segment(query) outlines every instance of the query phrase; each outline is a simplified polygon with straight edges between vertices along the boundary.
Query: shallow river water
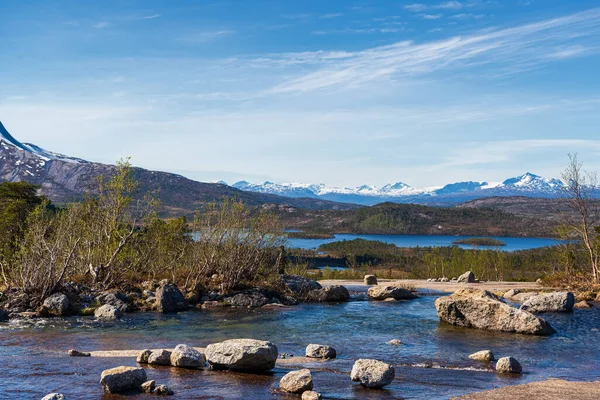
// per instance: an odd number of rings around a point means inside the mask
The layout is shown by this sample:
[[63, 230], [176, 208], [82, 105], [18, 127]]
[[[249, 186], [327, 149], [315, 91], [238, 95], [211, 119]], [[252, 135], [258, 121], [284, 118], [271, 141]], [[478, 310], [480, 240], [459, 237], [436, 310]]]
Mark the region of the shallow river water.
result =
[[[203, 347], [219, 340], [244, 337], [269, 340], [278, 345], [279, 351], [301, 356], [308, 343], [329, 344], [338, 350], [338, 360], [310, 363], [316, 390], [331, 399], [445, 399], [470, 392], [554, 377], [581, 380], [600, 380], [600, 308], [577, 310], [571, 314], [545, 314], [558, 333], [548, 338], [514, 334], [488, 332], [450, 326], [439, 322], [433, 305], [436, 295], [427, 295], [415, 300], [404, 302], [354, 302], [332, 305], [306, 305], [274, 310], [197, 311], [170, 315], [147, 313], [130, 314], [118, 323], [96, 323], [90, 318], [75, 318], [64, 320], [40, 320], [28, 323], [0, 324], [0, 399], [40, 399], [43, 395], [55, 391], [64, 393], [68, 399], [151, 399], [148, 395], [121, 396], [103, 395], [99, 380], [102, 370], [121, 365], [137, 365], [132, 358], [71, 358], [65, 355], [68, 349], [75, 348], [86, 351], [172, 347], [180, 343]], [[171, 386], [175, 392], [174, 399], [257, 399], [288, 398], [273, 391], [282, 375], [299, 366], [280, 364], [272, 373], [264, 375], [206, 371], [189, 371], [165, 367], [147, 368], [148, 378]], [[349, 375], [354, 359], [373, 357], [396, 365], [396, 380], [384, 390], [367, 390], [350, 381]], [[514, 356], [523, 364], [524, 376], [497, 376], [487, 364], [468, 360], [468, 353], [490, 348], [497, 357]], [[397, 338], [406, 344], [398, 347], [387, 345], [387, 341]]]

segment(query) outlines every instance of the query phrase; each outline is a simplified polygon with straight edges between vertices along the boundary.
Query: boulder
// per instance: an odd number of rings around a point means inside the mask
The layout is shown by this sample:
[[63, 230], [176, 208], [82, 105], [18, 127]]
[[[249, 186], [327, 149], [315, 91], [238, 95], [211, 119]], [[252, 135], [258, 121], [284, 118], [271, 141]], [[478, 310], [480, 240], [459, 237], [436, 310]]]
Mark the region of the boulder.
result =
[[96, 319], [107, 321], [112, 321], [120, 319], [122, 315], [121, 311], [115, 306], [108, 304], [106, 304], [95, 310], [94, 315]]
[[213, 369], [225, 369], [255, 371], [267, 371], [274, 368], [278, 355], [278, 350], [276, 346], [270, 342], [251, 339], [235, 339], [209, 345], [206, 349], [206, 359]]
[[375, 286], [368, 289], [368, 295], [372, 300], [382, 301], [388, 299], [402, 300], [409, 299], [414, 299], [418, 297], [408, 290], [404, 288], [392, 286]]
[[311, 372], [309, 369], [302, 369], [297, 371], [293, 371], [285, 375], [280, 381], [279, 387], [281, 391], [297, 394], [301, 394], [305, 392], [313, 389], [313, 382]]
[[145, 381], [141, 386], [142, 390], [146, 393], [153, 393], [156, 386], [155, 380]]
[[145, 364], [148, 363], [149, 358], [152, 353], [152, 350], [148, 349], [144, 349], [146, 350], [143, 350], [138, 354], [136, 362]]
[[524, 302], [521, 306], [521, 309], [534, 313], [553, 312], [571, 312], [575, 303], [575, 299], [573, 293], [569, 292], [552, 292], [531, 297]]
[[306, 348], [305, 355], [310, 358], [331, 359], [335, 359], [337, 354], [335, 349], [329, 346], [316, 344], [310, 344]]
[[518, 289], [511, 289], [504, 293], [503, 297], [509, 299], [522, 292]]
[[74, 349], [70, 349], [67, 354], [71, 357], [91, 357], [91, 353], [87, 352], [82, 352]]
[[189, 305], [183, 294], [176, 287], [169, 283], [166, 283], [159, 287], [159, 288], [156, 292], [156, 297], [158, 305], [158, 311], [165, 313], [169, 313], [183, 311], [187, 310], [189, 307]]
[[538, 335], [549, 335], [556, 332], [545, 320], [532, 314], [528, 311], [520, 310], [505, 303], [499, 298], [488, 291], [476, 289], [461, 289], [449, 296], [437, 298], [435, 304], [438, 315], [441, 321], [458, 326], [495, 331], [511, 332]]
[[152, 351], [150, 355], [148, 357], [148, 364], [155, 365], [171, 366], [171, 352], [167, 350], [162, 349], [160, 350], [156, 350]]
[[184, 344], [179, 344], [174, 350], [171, 354], [170, 358], [170, 362], [172, 366], [176, 367], [189, 368], [204, 368], [206, 361], [204, 354], [195, 349], [194, 348]]
[[9, 320], [9, 313], [6, 311], [2, 309], [0, 309], [0, 322], [8, 322]]
[[68, 298], [65, 294], [61, 293], [55, 293], [44, 300], [43, 305], [43, 312], [48, 315], [53, 316], [60, 317], [68, 315], [70, 307], [70, 302]]
[[473, 272], [469, 271], [466, 272], [458, 277], [457, 282], [462, 283], [474, 283], [475, 281], [475, 276]]
[[585, 301], [581, 301], [575, 304], [573, 307], [579, 309], [589, 309], [593, 307], [593, 305], [587, 301], [583, 300]]
[[365, 275], [364, 278], [364, 284], [367, 285], [377, 285], [378, 283], [377, 277], [374, 275]]
[[41, 400], [66, 400], [66, 398], [63, 394], [57, 393], [50, 393], [42, 398]]
[[469, 358], [477, 361], [483, 361], [487, 362], [492, 361], [494, 360], [494, 356], [492, 351], [488, 350], [484, 350], [476, 352], [470, 355], [469, 354]]
[[161, 396], [166, 396], [173, 395], [174, 393], [169, 387], [163, 384], [156, 386], [153, 393], [156, 395]]
[[395, 370], [391, 365], [378, 360], [360, 359], [355, 362], [351, 372], [351, 377], [352, 381], [359, 381], [364, 386], [368, 388], [380, 388], [390, 384], [393, 380], [395, 376]]
[[332, 285], [318, 290], [314, 290], [309, 293], [309, 299], [313, 301], [322, 302], [346, 302], [350, 300], [350, 295], [348, 291], [344, 286], [336, 285]]
[[303, 294], [301, 293], [306, 293], [312, 290], [318, 290], [323, 288], [318, 282], [301, 276], [284, 274], [286, 275], [282, 275], [283, 280], [288, 289], [294, 293]]
[[[538, 293], [536, 292], [520, 292], [509, 298], [508, 299], [513, 302], [522, 303], [529, 299], [530, 298], [538, 295]], [[503, 296], [506, 297], [506, 296], [507, 295]]]
[[144, 368], [122, 366], [106, 370], [102, 372], [100, 382], [106, 392], [111, 393], [119, 393], [131, 390], [141, 390], [141, 385], [148, 380]]
[[223, 298], [223, 302], [227, 305], [234, 307], [244, 307], [255, 308], [264, 306], [268, 304], [280, 303], [277, 293], [271, 291], [260, 289], [253, 289], [251, 290], [226, 296]]
[[322, 395], [320, 393], [313, 391], [307, 391], [303, 393], [302, 392], [301, 400], [320, 400], [322, 399]]
[[439, 279], [439, 282], [445, 282], [443, 283], [449, 282], [449, 278], [445, 277], [443, 277]]
[[400, 346], [404, 344], [403, 343], [401, 340], [397, 339], [394, 339], [387, 342], [388, 345], [396, 346]]
[[499, 359], [496, 365], [496, 373], [505, 373], [522, 374], [522, 367], [518, 361], [512, 357], [504, 357]]
[[128, 304], [128, 298], [126, 295], [119, 293], [108, 292], [100, 295], [95, 298], [95, 301], [101, 305], [111, 305], [115, 307], [122, 313], [130, 312], [134, 309]]

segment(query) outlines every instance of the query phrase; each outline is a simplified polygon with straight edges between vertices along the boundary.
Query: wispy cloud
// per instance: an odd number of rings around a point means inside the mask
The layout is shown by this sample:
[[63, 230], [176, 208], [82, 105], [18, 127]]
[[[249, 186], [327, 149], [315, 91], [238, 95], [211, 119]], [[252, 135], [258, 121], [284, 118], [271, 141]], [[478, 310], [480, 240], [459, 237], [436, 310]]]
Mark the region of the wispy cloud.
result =
[[443, 17], [443, 14], [419, 14], [418, 16], [423, 19], [428, 20], [434, 20], [439, 19]]
[[341, 34], [345, 33], [352, 34], [363, 34], [384, 33], [382, 34], [389, 33], [396, 33], [402, 30], [399, 28], [391, 28], [359, 28], [355, 29], [349, 28], [334, 30], [317, 30], [312, 32], [313, 35]]
[[110, 27], [111, 24], [110, 23], [105, 21], [103, 21], [96, 23], [92, 24], [92, 27], [98, 29], [102, 29]]
[[216, 40], [233, 35], [237, 31], [228, 29], [221, 29], [223, 30], [208, 31], [196, 32], [190, 33], [186, 35], [179, 38], [180, 42], [191, 44], [197, 44], [210, 42]]
[[319, 17], [321, 19], [328, 19], [341, 17], [344, 14], [340, 13], [328, 13], [330, 14], [326, 14]]
[[410, 4], [404, 6], [405, 9], [412, 12], [421, 12], [427, 10], [459, 10], [465, 8], [473, 7], [482, 5], [479, 1], [471, 1], [466, 3], [457, 1], [447, 1], [436, 4], [430, 5], [419, 3]]
[[270, 93], [283, 93], [306, 92], [322, 89], [347, 86], [352, 87], [377, 79], [401, 76], [419, 75], [441, 70], [487, 66], [493, 70], [520, 71], [530, 70], [542, 64], [550, 62], [557, 58], [549, 58], [547, 54], [555, 52], [564, 58], [597, 52], [599, 48], [580, 47], [585, 40], [593, 39], [599, 42], [600, 36], [600, 7], [562, 17], [510, 28], [486, 30], [470, 36], [458, 37], [421, 44], [405, 41], [351, 53], [351, 56], [334, 65], [325, 67], [283, 83], [271, 89]]
[[158, 18], [162, 16], [161, 14], [154, 14], [150, 15], [144, 16], [140, 19], [145, 20], [149, 20]]
[[453, 15], [449, 18], [458, 19], [480, 19], [485, 17], [485, 15], [483, 14], [463, 13], [460, 13], [458, 14]]

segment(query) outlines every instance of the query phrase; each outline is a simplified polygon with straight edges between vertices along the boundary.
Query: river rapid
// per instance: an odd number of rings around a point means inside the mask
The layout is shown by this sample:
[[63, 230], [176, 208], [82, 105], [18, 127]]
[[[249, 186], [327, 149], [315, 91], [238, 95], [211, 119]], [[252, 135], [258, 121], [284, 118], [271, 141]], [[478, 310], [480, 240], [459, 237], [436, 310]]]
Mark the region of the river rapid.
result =
[[[451, 326], [439, 322], [433, 302], [438, 295], [430, 293], [412, 301], [384, 302], [357, 301], [341, 304], [305, 304], [284, 309], [226, 310], [194, 311], [170, 315], [155, 313], [128, 314], [120, 323], [98, 323], [90, 317], [12, 322], [0, 325], [0, 399], [39, 399], [49, 392], [62, 392], [69, 399], [148, 399], [156, 397], [142, 394], [131, 396], [105, 395], [99, 383], [100, 374], [105, 369], [123, 365], [137, 365], [133, 358], [71, 358], [65, 352], [71, 348], [88, 351], [154, 348], [172, 348], [181, 343], [202, 347], [214, 342], [234, 338], [253, 338], [273, 341], [281, 352], [301, 356], [308, 343], [328, 344], [338, 349], [338, 360], [310, 363], [316, 390], [331, 399], [445, 399], [457, 395], [554, 377], [577, 380], [600, 380], [600, 307], [566, 314], [544, 314], [558, 333], [550, 337], [537, 337], [517, 334], [489, 332]], [[194, 371], [163, 367], [147, 367], [148, 378], [170, 386], [175, 392], [174, 399], [265, 399], [290, 398], [275, 392], [279, 379], [291, 370], [306, 366], [279, 364], [272, 373], [263, 375], [209, 371]], [[349, 373], [355, 359], [373, 358], [392, 363], [396, 369], [396, 380], [383, 390], [367, 390], [350, 381]], [[523, 376], [502, 376], [494, 373], [489, 364], [468, 360], [468, 354], [488, 348], [498, 357], [514, 356], [524, 367]], [[385, 343], [392, 339], [401, 339], [404, 345], [395, 347]]]

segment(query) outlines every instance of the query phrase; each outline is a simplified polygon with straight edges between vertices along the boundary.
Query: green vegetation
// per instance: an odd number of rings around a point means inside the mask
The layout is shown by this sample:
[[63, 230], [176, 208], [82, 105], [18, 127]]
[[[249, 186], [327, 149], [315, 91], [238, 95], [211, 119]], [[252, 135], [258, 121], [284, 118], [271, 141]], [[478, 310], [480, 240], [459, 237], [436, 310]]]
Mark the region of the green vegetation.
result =
[[288, 238], [307, 239], [331, 239], [336, 237], [332, 234], [328, 233], [308, 232], [299, 231], [297, 232], [287, 232], [286, 234]]
[[492, 247], [497, 247], [506, 246], [506, 243], [500, 240], [492, 238], [466, 238], [458, 240], [452, 242], [452, 244], [459, 245], [483, 246]]

